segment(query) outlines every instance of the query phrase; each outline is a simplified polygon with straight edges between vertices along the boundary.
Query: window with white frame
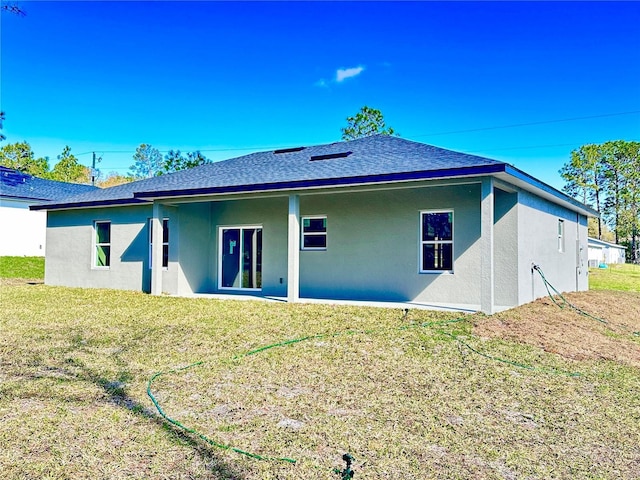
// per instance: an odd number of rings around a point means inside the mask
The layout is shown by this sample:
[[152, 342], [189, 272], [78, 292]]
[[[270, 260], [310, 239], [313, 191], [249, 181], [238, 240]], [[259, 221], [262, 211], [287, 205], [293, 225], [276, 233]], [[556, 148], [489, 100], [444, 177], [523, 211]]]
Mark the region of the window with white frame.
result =
[[[163, 244], [162, 253], [162, 268], [167, 269], [168, 268], [169, 248], [169, 219], [165, 217], [162, 221], [162, 246]], [[149, 225], [149, 268], [152, 268], [153, 240], [153, 219], [151, 218], [148, 223]]]
[[94, 268], [110, 268], [110, 252], [111, 244], [110, 231], [111, 221], [94, 221]]
[[453, 271], [453, 211], [422, 211], [420, 214], [421, 223], [420, 228], [420, 273], [439, 272], [449, 272]]
[[558, 250], [561, 254], [565, 251], [564, 230], [564, 220], [560, 219], [558, 221], [557, 242], [558, 240]]
[[327, 216], [307, 216], [302, 218], [301, 241], [301, 246], [302, 250], [327, 250]]

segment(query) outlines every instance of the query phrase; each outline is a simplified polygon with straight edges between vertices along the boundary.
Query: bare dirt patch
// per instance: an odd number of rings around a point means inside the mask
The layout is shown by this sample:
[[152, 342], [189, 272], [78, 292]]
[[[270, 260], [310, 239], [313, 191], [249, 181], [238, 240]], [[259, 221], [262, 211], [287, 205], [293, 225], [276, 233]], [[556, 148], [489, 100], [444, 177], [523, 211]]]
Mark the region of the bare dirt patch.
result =
[[[603, 323], [578, 313], [567, 306], [561, 309], [547, 297], [535, 301], [517, 308], [496, 314], [490, 317], [477, 317], [474, 323], [474, 333], [480, 337], [499, 338], [525, 343], [574, 360], [595, 360], [600, 359], [617, 361], [631, 366], [640, 367], [640, 295], [633, 292], [603, 291], [590, 291], [564, 294], [565, 298], [575, 306], [608, 323]], [[561, 303], [561, 299], [554, 297]]]

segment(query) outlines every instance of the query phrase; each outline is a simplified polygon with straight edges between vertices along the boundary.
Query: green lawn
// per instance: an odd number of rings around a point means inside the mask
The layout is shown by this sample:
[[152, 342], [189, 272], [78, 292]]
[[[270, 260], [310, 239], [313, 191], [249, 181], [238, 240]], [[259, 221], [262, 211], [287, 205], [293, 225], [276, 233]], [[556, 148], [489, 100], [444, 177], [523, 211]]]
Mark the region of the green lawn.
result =
[[[483, 316], [465, 317], [465, 321], [420, 327], [421, 323], [454, 319], [453, 314], [413, 311], [405, 318], [400, 310], [158, 297], [129, 292], [9, 284], [0, 286], [2, 313], [0, 320], [0, 470], [3, 478], [84, 478], [319, 479], [339, 478], [331, 469], [345, 467], [340, 457], [348, 451], [355, 458], [356, 479], [425, 479], [572, 478], [633, 479], [640, 470], [640, 367], [612, 361], [572, 360], [523, 343], [474, 336], [472, 322], [483, 322]], [[294, 458], [298, 463], [259, 460], [216, 447], [165, 422], [158, 415], [146, 393], [147, 381], [158, 371], [186, 366], [201, 360], [204, 364], [157, 378], [152, 390], [167, 414], [218, 443], [263, 456]], [[290, 339], [344, 331], [352, 333], [321, 336], [243, 356], [253, 349]]]
[[13, 278], [36, 279], [44, 279], [44, 257], [30, 257], [8, 256], [2, 256], [0, 259], [0, 278]]
[[[109, 290], [60, 288], [11, 280], [0, 285], [0, 446], [0, 471], [3, 479], [43, 478], [54, 479], [187, 478], [210, 479], [339, 479], [332, 469], [345, 467], [341, 457], [348, 451], [355, 459], [356, 479], [453, 479], [549, 478], [637, 479], [640, 463], [640, 336], [640, 298], [627, 292], [590, 292], [569, 295], [571, 301], [612, 322], [608, 326], [543, 300], [491, 317], [411, 310], [406, 318], [400, 310], [179, 298]], [[42, 259], [0, 257], [0, 277], [42, 279]], [[185, 432], [161, 418], [147, 394], [147, 382], [159, 371], [177, 369], [202, 361], [199, 365], [158, 377], [152, 385], [153, 393], [168, 416], [204, 436]], [[223, 445], [261, 456], [296, 459], [296, 463], [253, 458], [218, 446]], [[637, 271], [631, 267], [625, 274], [612, 270], [592, 273], [592, 281], [601, 274], [633, 277]]]
[[606, 269], [594, 268], [589, 268], [589, 285], [590, 289], [599, 290], [614, 290], [640, 292], [640, 265], [626, 264], [611, 264]]

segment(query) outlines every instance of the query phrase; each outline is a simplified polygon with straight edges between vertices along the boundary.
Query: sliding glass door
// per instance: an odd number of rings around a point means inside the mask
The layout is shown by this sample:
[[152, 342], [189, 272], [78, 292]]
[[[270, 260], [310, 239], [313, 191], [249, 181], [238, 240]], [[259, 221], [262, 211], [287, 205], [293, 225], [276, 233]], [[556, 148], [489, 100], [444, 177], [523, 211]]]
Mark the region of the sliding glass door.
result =
[[259, 290], [262, 286], [262, 227], [256, 226], [243, 226], [241, 227], [219, 227], [219, 270], [218, 275], [219, 289], [236, 289]]

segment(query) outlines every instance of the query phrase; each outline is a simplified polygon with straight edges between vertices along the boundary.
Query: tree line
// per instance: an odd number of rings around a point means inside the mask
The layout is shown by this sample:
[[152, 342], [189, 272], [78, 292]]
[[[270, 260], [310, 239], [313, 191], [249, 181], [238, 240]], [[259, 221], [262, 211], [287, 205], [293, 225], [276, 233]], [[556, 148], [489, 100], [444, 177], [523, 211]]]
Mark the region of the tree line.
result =
[[125, 176], [114, 171], [104, 176], [98, 171], [82, 164], [72, 152], [70, 146], [65, 146], [61, 154], [57, 156], [57, 161], [51, 169], [49, 157], [36, 157], [29, 143], [25, 141], [3, 146], [0, 150], [0, 165], [40, 178], [73, 183], [92, 184], [92, 177], [96, 177], [96, 185], [104, 188], [190, 168], [212, 162], [198, 151], [183, 154], [178, 150], [171, 150], [164, 156], [155, 148], [147, 144], [142, 144], [137, 148], [133, 158], [134, 162]]
[[589, 235], [602, 239], [604, 233], [609, 227], [614, 235], [615, 243], [627, 246], [627, 261], [640, 264], [640, 142], [617, 140], [598, 144], [584, 145], [571, 152], [570, 160], [560, 169], [559, 173], [566, 182], [563, 191], [581, 202], [590, 206], [601, 214]]
[[[133, 156], [134, 163], [130, 166], [128, 173], [124, 175], [112, 172], [104, 176], [98, 171], [81, 164], [76, 156], [72, 154], [70, 146], [65, 146], [61, 154], [57, 156], [57, 163], [50, 169], [49, 157], [36, 157], [28, 142], [24, 141], [6, 145], [0, 149], [0, 165], [42, 178], [73, 183], [91, 184], [95, 176], [97, 186], [104, 188], [138, 180], [175, 172], [212, 162], [198, 151], [183, 153], [179, 150], [170, 150], [164, 157], [160, 151], [151, 145], [144, 143], [138, 146]], [[393, 128], [386, 126], [382, 113], [376, 109], [364, 105], [355, 116], [347, 118], [347, 127], [341, 129], [343, 140], [351, 140], [374, 134], [382, 134], [391, 135], [395, 134]], [[0, 112], [0, 130], [5, 119], [5, 112]], [[5, 136], [0, 133], [0, 141], [5, 140]]]

